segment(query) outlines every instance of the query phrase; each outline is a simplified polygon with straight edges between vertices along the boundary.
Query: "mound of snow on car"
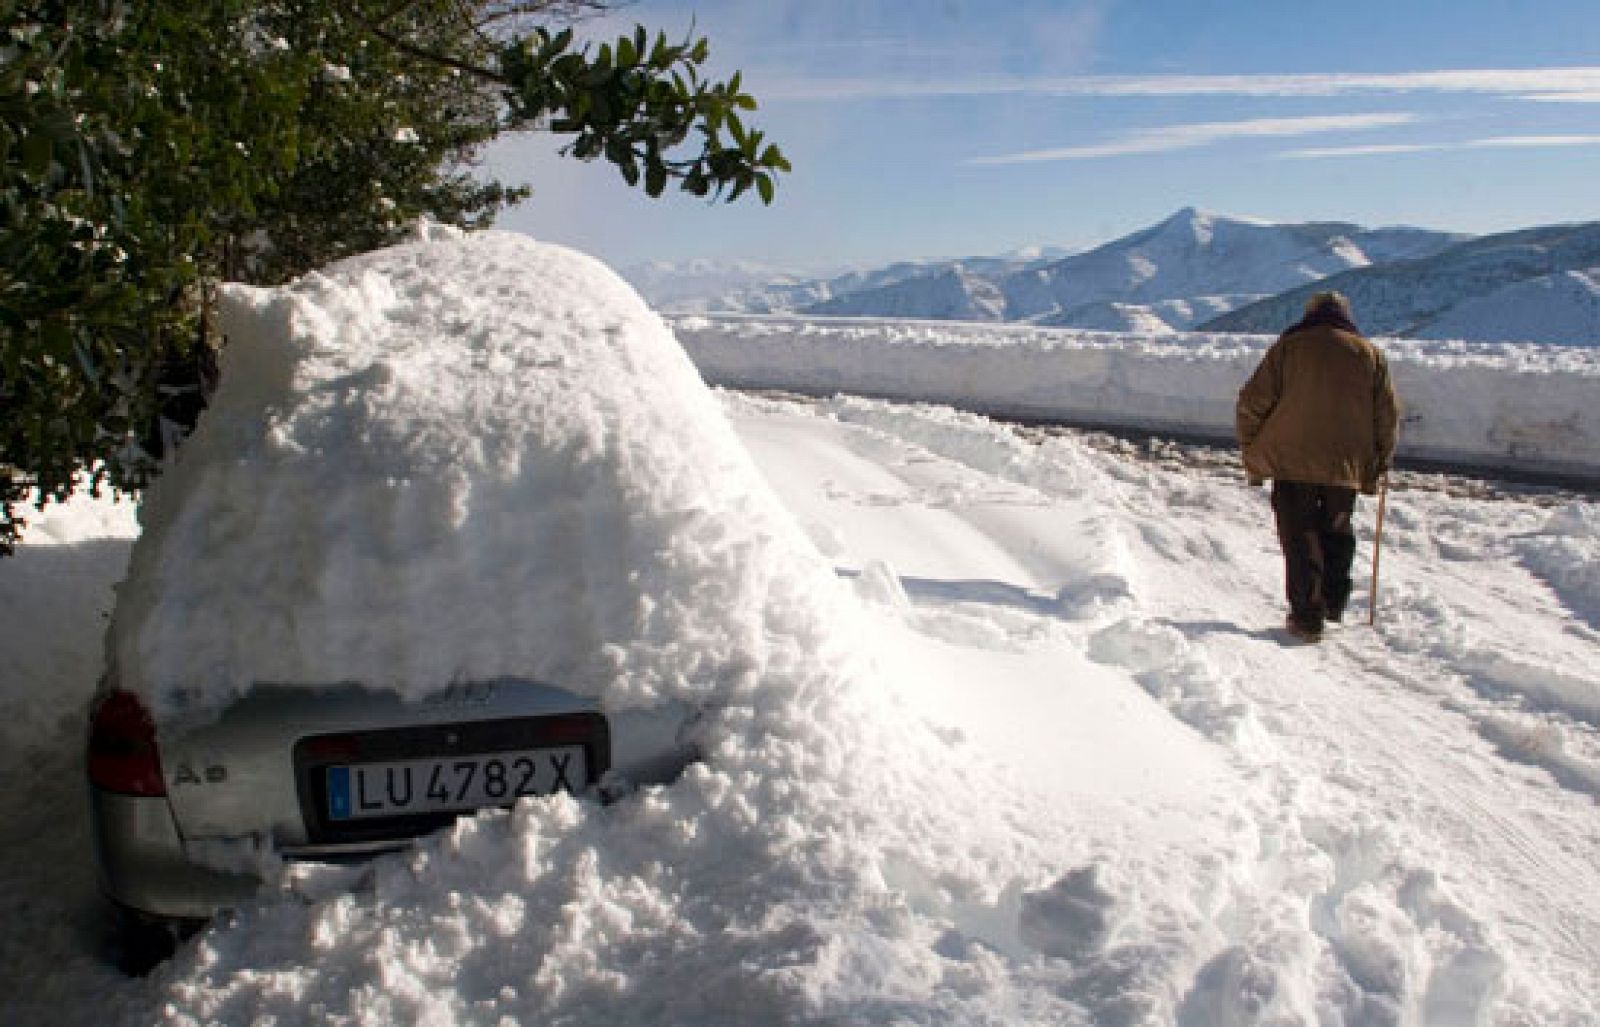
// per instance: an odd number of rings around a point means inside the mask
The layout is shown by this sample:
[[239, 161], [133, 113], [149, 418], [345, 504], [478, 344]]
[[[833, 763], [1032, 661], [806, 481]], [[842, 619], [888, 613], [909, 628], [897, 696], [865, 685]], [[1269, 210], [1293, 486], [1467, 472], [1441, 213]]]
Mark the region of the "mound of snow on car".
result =
[[519, 676], [554, 682], [616, 708], [686, 698], [699, 701], [749, 687], [767, 663], [767, 619], [807, 605], [825, 575], [812, 568], [695, 371], [668, 331], [624, 283], [586, 256], [509, 235], [441, 239], [357, 258], [278, 291], [231, 287], [224, 297], [225, 350], [221, 386], [200, 430], [144, 502], [142, 529], [113, 629], [113, 657], [126, 686], [144, 689], [161, 718], [217, 708], [256, 684], [361, 682], [417, 698], [454, 681]]

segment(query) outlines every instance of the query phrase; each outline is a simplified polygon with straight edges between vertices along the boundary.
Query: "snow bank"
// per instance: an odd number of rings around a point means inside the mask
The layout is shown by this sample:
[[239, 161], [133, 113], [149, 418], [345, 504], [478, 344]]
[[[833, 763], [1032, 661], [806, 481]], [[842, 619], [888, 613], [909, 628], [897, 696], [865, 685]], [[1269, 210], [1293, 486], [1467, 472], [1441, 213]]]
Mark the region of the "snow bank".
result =
[[[846, 392], [890, 398], [936, 401], [999, 415], [1231, 439], [1236, 395], [1272, 340], [1265, 337], [1196, 334], [1136, 335], [1025, 327], [866, 319], [698, 316], [675, 319], [676, 334], [709, 381], [734, 387], [784, 389], [810, 393]], [[1552, 346], [1382, 340], [1405, 408], [1400, 456], [1482, 467], [1592, 478], [1600, 474], [1600, 351]]]
[[0, 760], [28, 753], [36, 747], [51, 747], [63, 726], [69, 726], [76, 738], [87, 699], [102, 671], [99, 650], [82, 646], [83, 639], [99, 637], [112, 607], [112, 587], [123, 575], [134, 530], [135, 504], [81, 496], [67, 504], [52, 503], [40, 512], [29, 511], [26, 543], [0, 565], [6, 587], [0, 590], [0, 625], [4, 625], [4, 642], [0, 648], [0, 708]]

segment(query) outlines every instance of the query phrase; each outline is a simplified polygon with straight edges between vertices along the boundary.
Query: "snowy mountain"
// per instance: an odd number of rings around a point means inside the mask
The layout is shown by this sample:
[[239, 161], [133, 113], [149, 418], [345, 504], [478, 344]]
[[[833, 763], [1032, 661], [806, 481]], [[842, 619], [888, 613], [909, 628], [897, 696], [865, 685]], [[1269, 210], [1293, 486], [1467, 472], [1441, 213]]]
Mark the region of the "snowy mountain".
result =
[[990, 277], [970, 270], [958, 262], [934, 271], [868, 290], [851, 292], [807, 308], [811, 313], [848, 316], [869, 311], [871, 316], [976, 321], [996, 321], [1004, 319], [1005, 299]]
[[1430, 339], [1462, 339], [1474, 341], [1525, 341], [1583, 345], [1600, 345], [1600, 222], [1526, 229], [1461, 241], [1433, 255], [1350, 270], [1233, 311], [1199, 326], [1202, 331], [1261, 333], [1277, 332], [1297, 318], [1307, 297], [1316, 289], [1336, 288], [1350, 297], [1361, 327], [1372, 334]]
[[621, 269], [621, 274], [655, 309], [666, 311], [688, 313], [715, 311], [738, 312], [765, 312], [770, 307], [785, 309], [814, 302], [827, 295], [816, 290], [819, 278], [789, 272], [758, 262], [693, 259], [685, 261], [651, 261]]
[[1179, 331], [1240, 306], [1349, 269], [1436, 253], [1463, 236], [1412, 228], [1368, 229], [1341, 221], [1283, 225], [1186, 208], [1160, 223], [1087, 252], [994, 275], [968, 268], [965, 275], [933, 274], [925, 281], [896, 283], [893, 287], [857, 291], [804, 309], [807, 314], [896, 317], [967, 318], [1110, 330]]
[[1482, 297], [1471, 298], [1455, 305], [1414, 335], [1419, 338], [1523, 341], [1600, 346], [1600, 266], [1583, 271], [1574, 270], [1520, 281]]
[[1415, 338], [1600, 345], [1600, 223], [1538, 227], [1480, 237], [1407, 227], [1366, 228], [1345, 222], [1278, 224], [1186, 208], [1156, 225], [1085, 252], [1020, 251], [996, 257], [904, 262], [820, 278], [778, 273], [757, 265], [696, 261], [680, 265], [644, 265], [627, 275], [656, 308], [667, 312], [786, 314], [1025, 323], [1116, 332], [1165, 333], [1189, 331], [1274, 334], [1297, 319], [1307, 297], [1317, 289], [1338, 288], [1352, 298], [1362, 328], [1374, 334]]
[[[902, 261], [875, 268], [858, 268], [821, 275], [782, 271], [751, 262], [700, 260], [680, 262], [650, 262], [621, 269], [621, 273], [655, 309], [668, 313], [790, 313], [831, 303], [856, 293], [894, 289], [907, 281], [930, 280], [910, 289], [921, 300], [909, 307], [906, 316], [990, 319], [979, 313], [967, 313], [968, 308], [980, 311], [984, 303], [964, 294], [964, 286], [956, 285], [948, 300], [939, 299], [943, 289], [936, 280], [953, 275], [972, 282], [975, 293], [985, 291], [979, 280], [998, 278], [1009, 273], [1057, 260], [1072, 251], [1060, 247], [1033, 246], [994, 256]], [[949, 309], [950, 314], [926, 314], [918, 310]]]

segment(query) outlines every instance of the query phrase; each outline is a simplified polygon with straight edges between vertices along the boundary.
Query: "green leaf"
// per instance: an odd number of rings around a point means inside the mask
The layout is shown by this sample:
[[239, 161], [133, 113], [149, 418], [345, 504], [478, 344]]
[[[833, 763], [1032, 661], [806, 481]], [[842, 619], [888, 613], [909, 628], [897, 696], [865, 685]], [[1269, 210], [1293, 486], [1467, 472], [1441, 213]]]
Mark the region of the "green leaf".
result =
[[72, 358], [74, 345], [73, 333], [67, 323], [58, 319], [52, 319], [40, 325], [40, 342], [45, 352], [60, 361], [64, 362]]
[[667, 169], [658, 160], [649, 164], [646, 171], [646, 183], [645, 187], [647, 195], [653, 198], [660, 196], [665, 188], [667, 177]]
[[53, 162], [53, 145], [50, 139], [40, 132], [33, 132], [25, 137], [21, 145], [23, 169], [32, 177], [43, 178], [49, 171]]
[[74, 347], [74, 351], [77, 361], [85, 376], [92, 385], [98, 386], [100, 382], [100, 375], [93, 354], [79, 341]]

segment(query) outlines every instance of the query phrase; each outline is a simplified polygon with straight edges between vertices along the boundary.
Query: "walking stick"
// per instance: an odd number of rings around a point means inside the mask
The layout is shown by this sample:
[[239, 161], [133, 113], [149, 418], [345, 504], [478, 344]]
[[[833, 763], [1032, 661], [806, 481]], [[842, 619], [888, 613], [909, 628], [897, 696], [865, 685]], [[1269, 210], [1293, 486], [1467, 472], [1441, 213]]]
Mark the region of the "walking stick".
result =
[[1372, 575], [1369, 605], [1369, 626], [1375, 625], [1378, 596], [1379, 564], [1386, 503], [1388, 480], [1386, 475], [1379, 481], [1378, 504], [1376, 516], [1373, 549]]

